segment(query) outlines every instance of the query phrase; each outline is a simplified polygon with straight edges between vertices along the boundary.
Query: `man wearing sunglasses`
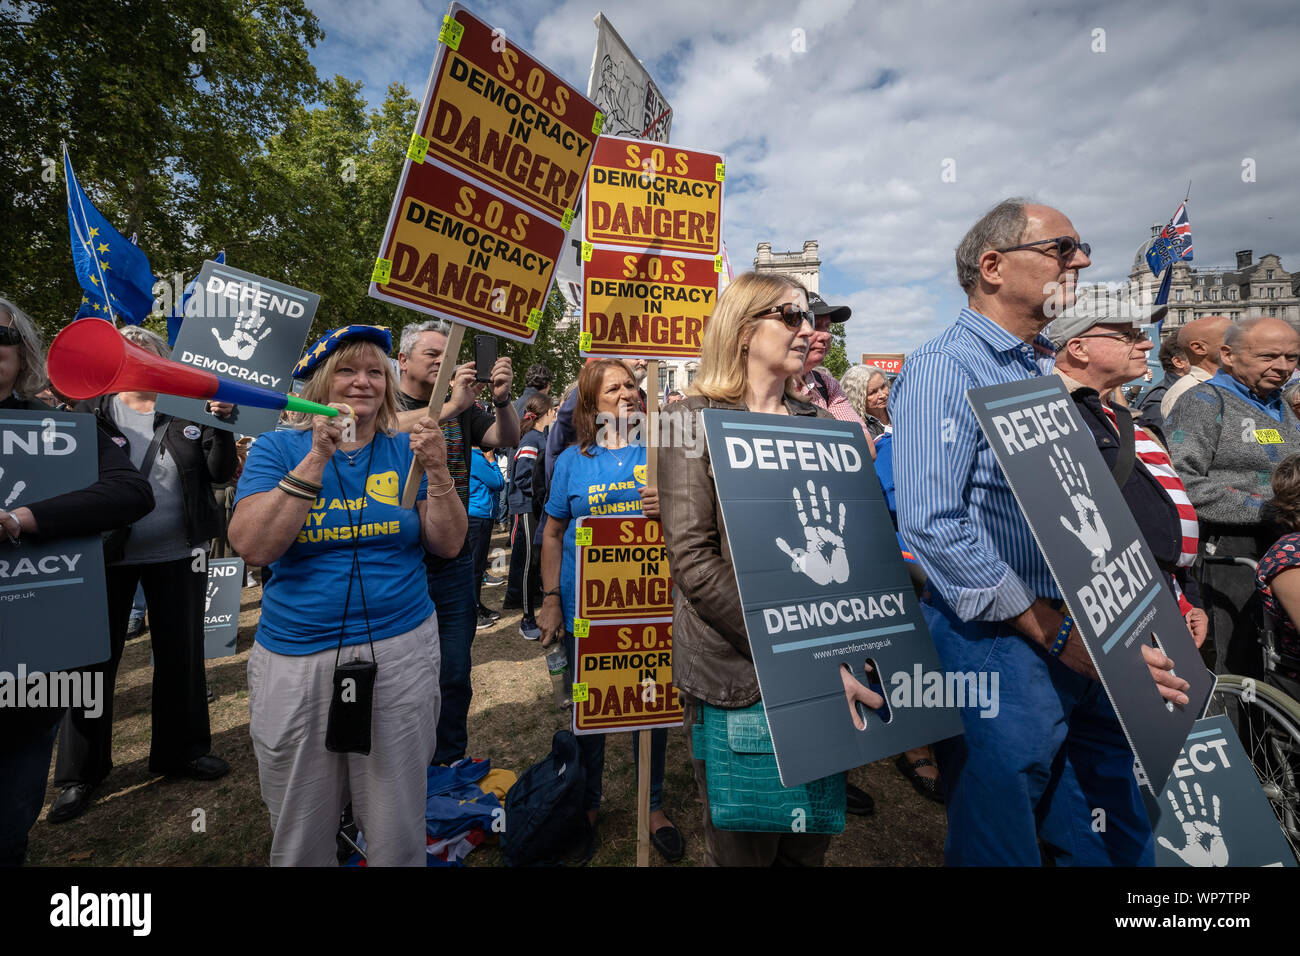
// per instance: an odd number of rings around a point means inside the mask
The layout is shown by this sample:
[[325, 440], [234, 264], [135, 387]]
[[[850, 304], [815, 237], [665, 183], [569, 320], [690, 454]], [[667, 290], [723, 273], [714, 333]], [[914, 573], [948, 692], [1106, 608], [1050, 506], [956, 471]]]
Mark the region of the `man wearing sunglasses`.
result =
[[[967, 389], [1051, 375], [1055, 348], [1041, 332], [1061, 310], [1074, 304], [1078, 272], [1090, 265], [1089, 250], [1066, 215], [1049, 207], [1009, 198], [993, 207], [968, 232], [956, 249], [957, 274], [969, 301], [952, 326], [911, 354], [890, 395], [899, 530], [929, 577], [921, 607], [944, 668], [950, 673], [995, 672], [1000, 675], [1000, 714], [983, 720], [975, 707], [962, 708], [964, 735], [935, 744], [948, 814], [945, 856], [950, 865], [1041, 865], [1040, 843], [1058, 865], [1153, 865], [1154, 841], [1132, 770], [1129, 748], [1077, 632], [1058, 643], [1066, 619], [1058, 608], [1061, 594], [967, 401]], [[1104, 808], [1108, 826], [1095, 829], [1093, 808]], [[1156, 681], [1162, 695], [1185, 698], [1177, 688]]]

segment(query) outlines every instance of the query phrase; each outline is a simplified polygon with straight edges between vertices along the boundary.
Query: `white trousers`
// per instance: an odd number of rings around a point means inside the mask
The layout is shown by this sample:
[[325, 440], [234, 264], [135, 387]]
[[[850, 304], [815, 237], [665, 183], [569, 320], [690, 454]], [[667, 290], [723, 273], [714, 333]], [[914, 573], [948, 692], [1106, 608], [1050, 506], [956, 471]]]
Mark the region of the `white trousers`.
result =
[[[355, 821], [367, 841], [367, 866], [426, 866], [426, 768], [434, 755], [441, 697], [439, 682], [440, 651], [436, 616], [432, 615], [414, 630], [373, 643], [377, 669], [372, 711], [371, 751], [368, 755], [331, 753], [324, 748], [336, 653], [333, 649], [299, 657], [274, 653], [256, 642], [249, 657], [250, 731], [258, 763], [262, 797], [270, 813], [272, 832], [271, 866], [337, 866], [336, 836], [342, 811], [350, 800]], [[370, 658], [368, 645], [345, 648], [340, 662]]]

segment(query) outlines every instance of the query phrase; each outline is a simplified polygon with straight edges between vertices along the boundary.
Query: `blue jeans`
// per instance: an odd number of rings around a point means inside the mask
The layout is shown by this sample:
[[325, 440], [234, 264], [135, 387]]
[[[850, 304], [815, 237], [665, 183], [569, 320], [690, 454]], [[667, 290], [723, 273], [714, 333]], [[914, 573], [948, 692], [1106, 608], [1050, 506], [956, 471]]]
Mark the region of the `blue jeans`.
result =
[[55, 740], [62, 712], [50, 710], [44, 716], [23, 714], [24, 719], [20, 728], [11, 727], [16, 721], [0, 723], [9, 739], [0, 744], [0, 867], [21, 865], [25, 856], [29, 833], [42, 808]]
[[[601, 801], [606, 734], [576, 734], [586, 781], [584, 809], [591, 810], [598, 809]], [[651, 730], [650, 808], [651, 812], [662, 810], [663, 782], [666, 762], [667, 728]], [[633, 732], [628, 735], [631, 741], [633, 764], [636, 771], [635, 778], [639, 789], [639, 732]], [[577, 652], [576, 641], [573, 635], [565, 633], [566, 653], [570, 662], [570, 676]]]
[[458, 557], [445, 560], [426, 555], [425, 562], [430, 594], [434, 602], [438, 621], [441, 658], [440, 682], [442, 702], [438, 724], [436, 750], [432, 762], [436, 764], [450, 763], [465, 757], [468, 745], [467, 718], [472, 696], [471, 679], [471, 647], [477, 623], [477, 604], [475, 599], [474, 556], [467, 544]]
[[1000, 622], [961, 622], [933, 591], [928, 593], [921, 607], [944, 669], [950, 672], [989, 672], [998, 676], [998, 715], [982, 718], [978, 707], [962, 708], [964, 734], [935, 744], [949, 820], [944, 854], [949, 865], [1040, 866], [1040, 837], [1059, 866], [1154, 866], [1154, 838], [1133, 772], [1134, 759], [1102, 685], [1074, 672]]

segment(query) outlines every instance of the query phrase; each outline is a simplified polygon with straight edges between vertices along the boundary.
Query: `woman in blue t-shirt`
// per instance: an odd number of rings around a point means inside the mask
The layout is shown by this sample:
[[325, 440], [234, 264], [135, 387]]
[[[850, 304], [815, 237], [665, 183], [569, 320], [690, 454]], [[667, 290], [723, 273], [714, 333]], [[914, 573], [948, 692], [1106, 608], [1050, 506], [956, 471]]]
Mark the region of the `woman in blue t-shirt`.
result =
[[[575, 616], [575, 518], [600, 513], [659, 518], [657, 490], [646, 484], [646, 447], [628, 442], [629, 416], [642, 410], [639, 390], [632, 370], [622, 360], [606, 359], [588, 363], [579, 375], [577, 404], [573, 418], [578, 441], [557, 457], [546, 508], [548, 519], [543, 531], [542, 560], [543, 605], [537, 616], [543, 647], [564, 638], [569, 662], [576, 662], [577, 647], [568, 624]], [[650, 830], [652, 843], [669, 862], [677, 862], [684, 853], [684, 839], [661, 808], [667, 730], [651, 730]], [[587, 783], [585, 798], [589, 819], [594, 826], [599, 806], [604, 759], [605, 734], [578, 736]], [[632, 733], [631, 738], [635, 764], [639, 733]]]
[[[442, 432], [430, 418], [415, 425], [411, 434], [396, 433], [396, 385], [387, 357], [392, 341], [386, 328], [352, 325], [324, 335], [295, 367], [295, 377], [308, 379], [302, 397], [353, 412], [351, 417], [304, 416], [294, 431], [266, 432], [255, 441], [238, 486], [228, 540], [250, 564], [272, 567], [248, 669], [251, 733], [273, 832], [271, 865], [336, 865], [335, 836], [340, 816], [349, 800], [368, 844], [368, 865], [425, 865], [426, 768], [433, 754], [440, 698], [438, 629], [422, 563], [424, 551], [446, 558], [458, 553], [466, 532], [466, 514], [448, 471]], [[364, 681], [341, 674], [335, 702], [335, 666], [355, 660], [376, 662], [367, 753], [329, 751], [325, 745], [332, 706], [345, 715], [348, 704], [365, 704]], [[401, 508], [403, 489], [414, 460], [423, 472], [416, 508]]]

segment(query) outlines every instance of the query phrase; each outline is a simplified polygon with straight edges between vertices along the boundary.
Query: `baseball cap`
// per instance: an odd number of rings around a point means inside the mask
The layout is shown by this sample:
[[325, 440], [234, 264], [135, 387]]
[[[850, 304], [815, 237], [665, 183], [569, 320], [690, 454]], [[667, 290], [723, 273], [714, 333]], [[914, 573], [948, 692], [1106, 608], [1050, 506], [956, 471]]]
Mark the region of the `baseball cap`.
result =
[[1074, 305], [1064, 311], [1047, 329], [1045, 333], [1059, 351], [1070, 340], [1101, 324], [1139, 327], [1163, 320], [1168, 311], [1168, 305], [1153, 306], [1138, 299], [1111, 294], [1098, 287], [1082, 288]]
[[851, 309], [847, 306], [830, 306], [818, 293], [809, 291], [808, 298], [810, 308], [817, 317], [829, 316], [832, 323], [844, 322], [851, 317]]

